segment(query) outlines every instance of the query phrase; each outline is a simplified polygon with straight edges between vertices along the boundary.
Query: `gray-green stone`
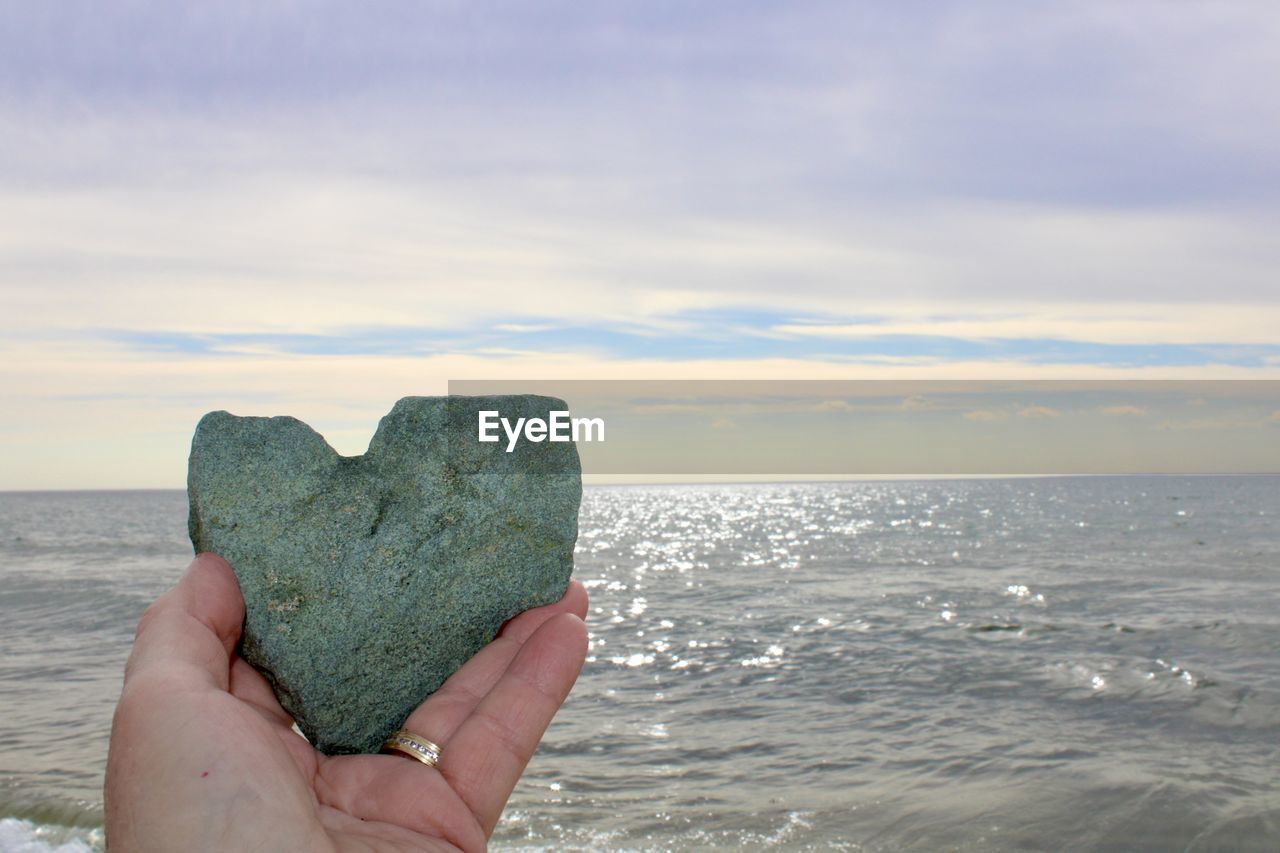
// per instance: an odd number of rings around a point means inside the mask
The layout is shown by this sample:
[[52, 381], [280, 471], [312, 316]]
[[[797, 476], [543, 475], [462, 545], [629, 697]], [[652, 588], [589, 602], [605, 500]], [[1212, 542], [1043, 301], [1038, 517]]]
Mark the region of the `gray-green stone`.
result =
[[573, 442], [521, 441], [508, 453], [507, 442], [481, 443], [476, 433], [479, 410], [495, 410], [512, 422], [568, 408], [556, 398], [519, 395], [484, 397], [411, 397], [400, 400], [381, 421], [365, 455], [342, 458], [309, 426], [291, 417], [237, 417], [222, 411], [203, 416], [196, 429], [189, 462], [190, 536], [197, 552], [215, 552], [232, 564], [247, 604], [241, 654], [269, 679], [279, 700], [311, 742], [324, 753], [373, 752], [424, 698], [495, 635], [504, 620], [526, 609], [559, 600], [571, 575], [581, 489], [580, 460]]

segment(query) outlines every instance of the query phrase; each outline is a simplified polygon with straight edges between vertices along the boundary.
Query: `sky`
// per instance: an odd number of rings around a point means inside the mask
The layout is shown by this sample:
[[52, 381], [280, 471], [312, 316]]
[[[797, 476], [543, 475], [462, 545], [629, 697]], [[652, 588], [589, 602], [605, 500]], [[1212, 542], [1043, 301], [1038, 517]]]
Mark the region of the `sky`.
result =
[[0, 27], [0, 488], [181, 487], [191, 432], [205, 410], [298, 415], [345, 453], [361, 453], [379, 416], [401, 395], [444, 393], [448, 379], [1280, 378], [1280, 91], [1280, 8], [1269, 2], [603, 2], [135, 3], [3, 3]]

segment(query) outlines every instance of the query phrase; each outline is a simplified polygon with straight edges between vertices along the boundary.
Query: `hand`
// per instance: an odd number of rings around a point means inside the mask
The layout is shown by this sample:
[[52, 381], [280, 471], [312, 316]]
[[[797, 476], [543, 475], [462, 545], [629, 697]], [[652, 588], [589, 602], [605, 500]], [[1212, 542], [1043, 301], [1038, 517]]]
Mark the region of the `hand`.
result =
[[219, 556], [199, 554], [177, 585], [148, 608], [140, 621], [113, 724], [104, 792], [108, 843], [113, 851], [292, 851], [484, 849], [511, 791], [582, 667], [586, 650], [586, 591], [573, 581], [560, 602], [520, 614], [412, 714], [403, 727], [443, 746], [438, 770], [403, 755], [324, 756], [296, 733], [265, 679], [235, 653], [245, 611], [234, 572]]

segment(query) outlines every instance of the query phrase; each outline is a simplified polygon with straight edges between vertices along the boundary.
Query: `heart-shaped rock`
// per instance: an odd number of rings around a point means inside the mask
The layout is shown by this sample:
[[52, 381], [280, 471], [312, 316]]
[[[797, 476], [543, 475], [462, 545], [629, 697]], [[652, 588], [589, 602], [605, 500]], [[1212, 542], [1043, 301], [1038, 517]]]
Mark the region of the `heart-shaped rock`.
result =
[[552, 397], [520, 395], [483, 397], [411, 397], [400, 400], [381, 421], [365, 455], [342, 458], [311, 427], [292, 417], [237, 417], [221, 411], [203, 416], [195, 431], [189, 465], [190, 535], [197, 552], [216, 552], [234, 567], [247, 606], [241, 654], [268, 678], [281, 702], [313, 745], [326, 754], [374, 752], [420, 702], [495, 635], [503, 621], [528, 608], [559, 600], [571, 575], [581, 489], [580, 462], [573, 442], [521, 441], [509, 452], [506, 439], [492, 443], [478, 441], [478, 413], [492, 409], [514, 424], [516, 418], [544, 418], [568, 406]]

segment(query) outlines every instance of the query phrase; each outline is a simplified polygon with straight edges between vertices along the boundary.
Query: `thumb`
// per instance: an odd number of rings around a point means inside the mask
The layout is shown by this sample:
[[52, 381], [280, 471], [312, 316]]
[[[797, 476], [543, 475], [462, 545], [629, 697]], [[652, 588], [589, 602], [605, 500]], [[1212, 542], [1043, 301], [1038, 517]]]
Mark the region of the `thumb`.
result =
[[239, 639], [244, 616], [244, 604], [234, 572], [222, 558], [210, 553], [197, 555], [175, 587], [163, 595], [145, 611], [139, 623], [132, 652], [125, 670], [125, 682], [152, 667], [165, 667], [167, 677], [215, 684], [223, 689], [228, 686], [230, 659]]

